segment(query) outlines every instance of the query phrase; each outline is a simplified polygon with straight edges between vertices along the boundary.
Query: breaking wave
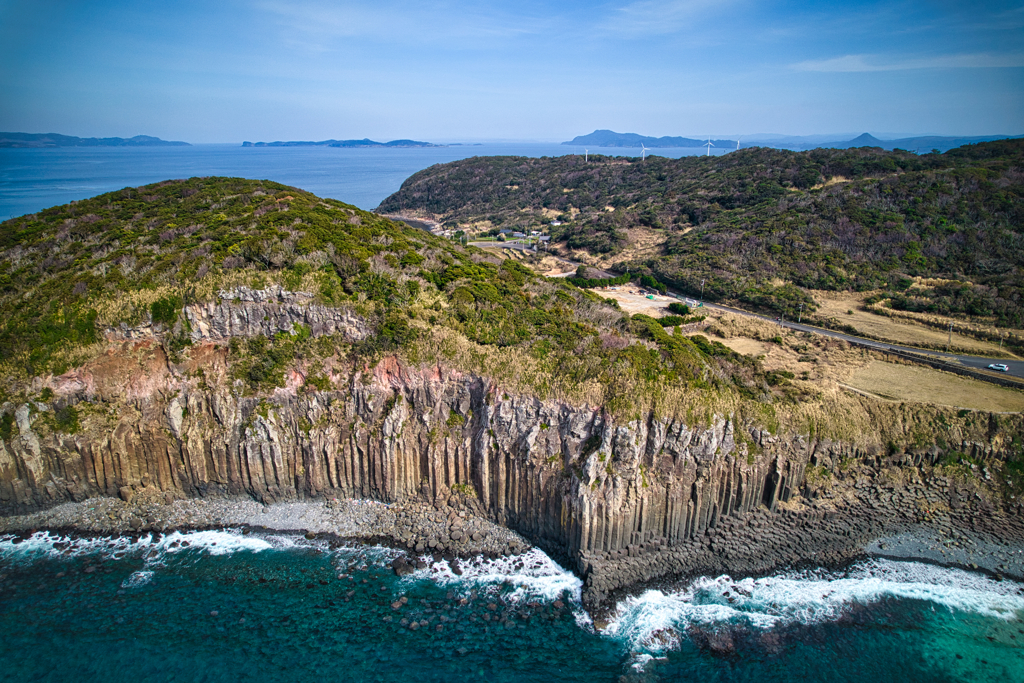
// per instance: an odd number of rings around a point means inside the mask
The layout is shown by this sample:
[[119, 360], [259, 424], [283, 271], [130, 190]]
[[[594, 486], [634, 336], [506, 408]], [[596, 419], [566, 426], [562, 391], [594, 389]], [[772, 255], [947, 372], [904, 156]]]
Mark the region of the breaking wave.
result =
[[927, 601], [937, 607], [1002, 619], [1024, 618], [1024, 585], [1010, 581], [997, 581], [981, 574], [913, 562], [904, 562], [879, 559], [860, 563], [843, 572], [822, 570], [791, 572], [756, 579], [750, 578], [735, 580], [727, 576], [700, 578], [678, 591], [649, 590], [619, 602], [615, 614], [603, 632], [622, 641], [634, 652], [660, 652], [676, 648], [690, 627], [712, 627], [720, 625], [741, 625], [757, 629], [769, 629], [794, 623], [811, 624], [838, 619], [855, 605], [867, 605], [888, 598]]

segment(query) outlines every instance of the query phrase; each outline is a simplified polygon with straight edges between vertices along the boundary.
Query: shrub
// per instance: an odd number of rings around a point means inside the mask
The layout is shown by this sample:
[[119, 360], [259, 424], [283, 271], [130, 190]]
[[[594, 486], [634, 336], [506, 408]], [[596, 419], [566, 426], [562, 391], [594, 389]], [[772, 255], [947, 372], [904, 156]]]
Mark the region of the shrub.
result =
[[680, 316], [688, 316], [691, 312], [689, 306], [683, 303], [679, 302], [671, 302], [668, 306], [668, 310], [672, 313], [676, 314]]
[[78, 411], [73, 405], [69, 405], [55, 411], [54, 415], [55, 425], [58, 430], [72, 435], [80, 430]]
[[182, 304], [181, 299], [177, 297], [165, 297], [157, 300], [152, 303], [150, 308], [152, 321], [155, 324], [173, 325], [176, 321], [178, 316], [178, 311]]

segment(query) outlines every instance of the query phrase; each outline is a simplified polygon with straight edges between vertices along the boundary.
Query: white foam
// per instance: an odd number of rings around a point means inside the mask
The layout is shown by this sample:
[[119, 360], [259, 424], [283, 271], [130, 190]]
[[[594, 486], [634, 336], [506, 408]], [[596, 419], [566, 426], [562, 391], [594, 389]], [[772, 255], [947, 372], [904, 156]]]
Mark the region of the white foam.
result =
[[163, 537], [157, 542], [151, 534], [140, 536], [137, 541], [124, 537], [107, 537], [75, 538], [56, 535], [46, 531], [38, 532], [15, 545], [13, 537], [0, 540], [0, 555], [11, 560], [31, 560], [49, 557], [97, 555], [106, 559], [118, 559], [122, 557], [144, 555], [148, 563], [155, 560], [148, 556], [154, 551], [158, 552], [157, 561], [168, 555], [172, 555], [194, 549], [209, 555], [226, 555], [241, 551], [258, 552], [270, 549], [287, 549], [298, 546], [298, 542], [287, 536], [260, 537], [253, 535], [244, 535], [237, 530], [174, 532]]
[[[252, 535], [243, 535], [240, 531], [228, 530], [224, 531], [212, 531], [174, 532], [164, 537], [157, 543], [153, 543], [151, 537], [140, 539], [140, 543], [147, 544], [151, 547], [167, 553], [178, 553], [194, 549], [198, 549], [210, 555], [228, 555], [239, 551], [257, 552], [277, 548], [291, 547], [282, 539], [275, 538], [273, 543], [271, 539]], [[188, 547], [181, 544], [188, 541]]]
[[534, 548], [518, 556], [489, 559], [481, 556], [468, 560], [458, 560], [462, 575], [456, 575], [446, 561], [433, 564], [408, 576], [412, 580], [430, 579], [441, 585], [450, 585], [481, 588], [498, 589], [505, 583], [515, 587], [505, 598], [513, 602], [529, 599], [555, 600], [567, 593], [570, 600], [579, 604], [582, 588], [582, 581], [572, 573], [564, 569], [539, 549]]
[[120, 588], [136, 588], [147, 584], [151, 582], [154, 575], [154, 571], [136, 571], [123, 581]]
[[670, 592], [651, 590], [619, 602], [616, 614], [604, 631], [608, 635], [627, 641], [632, 649], [655, 652], [674, 648], [674, 642], [690, 625], [742, 624], [761, 629], [798, 622], [807, 624], [837, 619], [854, 604], [866, 605], [888, 597], [928, 601], [951, 610], [975, 613], [995, 618], [1010, 619], [1024, 617], [1024, 590], [1020, 584], [1008, 581], [999, 582], [980, 574], [911, 562], [902, 562], [878, 559], [859, 564], [846, 572], [789, 572], [766, 578], [734, 580], [727, 576], [698, 579], [682, 590]]

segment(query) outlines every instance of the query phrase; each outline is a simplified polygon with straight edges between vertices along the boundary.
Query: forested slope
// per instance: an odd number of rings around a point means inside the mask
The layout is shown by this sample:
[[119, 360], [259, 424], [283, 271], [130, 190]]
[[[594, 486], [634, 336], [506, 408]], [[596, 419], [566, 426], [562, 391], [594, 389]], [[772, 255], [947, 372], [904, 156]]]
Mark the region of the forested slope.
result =
[[[994, 318], [999, 325], [1024, 326], [1024, 140], [1005, 140], [961, 147], [942, 154], [919, 155], [875, 148], [819, 149], [801, 153], [755, 147], [719, 157], [625, 158], [567, 156], [554, 158], [481, 157], [434, 166], [412, 176], [378, 211], [428, 213], [451, 225], [486, 221], [501, 227], [539, 226], [557, 218], [563, 224], [550, 227], [553, 239], [567, 248], [606, 257], [624, 254], [617, 268], [652, 273], [667, 283], [696, 295], [705, 280], [705, 297], [740, 302], [789, 315], [801, 304], [814, 305], [802, 289], [863, 290], [882, 289], [892, 307]], [[655, 234], [658, 254], [629, 258], [632, 234]], [[946, 280], [908, 290], [911, 275]]]

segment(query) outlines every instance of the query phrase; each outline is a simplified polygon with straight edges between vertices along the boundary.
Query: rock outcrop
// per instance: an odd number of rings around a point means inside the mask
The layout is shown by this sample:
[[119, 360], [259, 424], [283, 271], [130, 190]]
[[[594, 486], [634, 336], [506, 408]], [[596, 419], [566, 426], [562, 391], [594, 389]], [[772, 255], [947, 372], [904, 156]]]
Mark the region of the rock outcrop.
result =
[[[301, 371], [292, 369], [287, 386], [265, 396], [247, 396], [229, 374], [226, 338], [286, 330], [299, 321], [317, 333], [341, 330], [358, 340], [367, 331], [355, 315], [280, 298], [236, 297], [186, 310], [195, 342], [185, 362], [173, 364], [156, 338], [131, 339], [128, 333], [97, 360], [45, 384], [54, 394], [50, 400], [2, 406], [10, 433], [0, 445], [0, 511], [9, 514], [98, 495], [127, 498], [141, 488], [190, 497], [248, 497], [267, 502], [323, 497], [445, 501], [455, 492], [473, 492], [488, 515], [570, 562], [588, 581], [588, 599], [598, 603], [617, 588], [661, 576], [713, 569], [756, 571], [805, 559], [841, 560], [864, 535], [950, 508], [968, 491], [965, 508], [997, 518], [1005, 512], [973, 485], [929, 478], [924, 471], [945, 452], [932, 444], [906, 452], [871, 443], [836, 443], [808, 434], [775, 434], [724, 414], [703, 422], [654, 417], [622, 422], [595, 408], [508, 394], [489, 380], [442, 367], [412, 368], [390, 356], [374, 366], [330, 375], [334, 388], [318, 391], [305, 384]], [[998, 439], [958, 442], [955, 448], [981, 463], [996, 463], [1006, 456]], [[57, 416], [70, 405], [76, 407], [80, 429], [63, 431]], [[1020, 430], [1019, 416], [1004, 416], [1002, 429]]]

